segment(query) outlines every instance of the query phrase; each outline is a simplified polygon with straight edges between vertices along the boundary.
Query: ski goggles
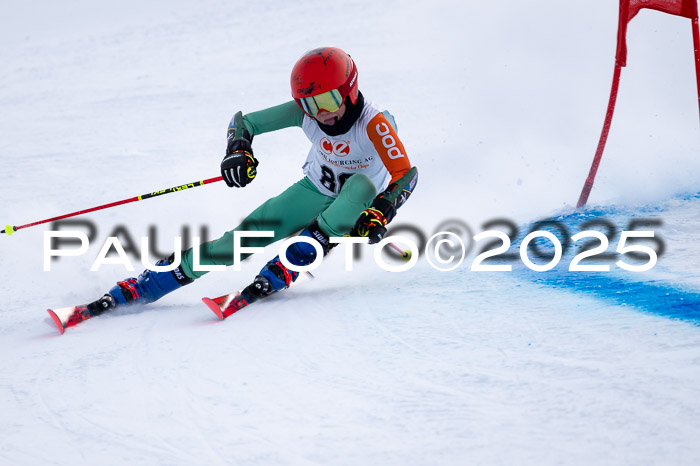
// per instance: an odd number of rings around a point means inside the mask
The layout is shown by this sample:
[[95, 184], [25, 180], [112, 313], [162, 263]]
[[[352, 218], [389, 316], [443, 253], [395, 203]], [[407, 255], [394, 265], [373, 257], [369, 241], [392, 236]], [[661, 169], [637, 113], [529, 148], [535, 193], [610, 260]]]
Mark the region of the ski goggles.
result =
[[338, 88], [324, 93], [313, 96], [300, 98], [297, 100], [306, 114], [311, 116], [315, 116], [322, 110], [333, 112], [337, 111], [343, 103], [343, 98]]

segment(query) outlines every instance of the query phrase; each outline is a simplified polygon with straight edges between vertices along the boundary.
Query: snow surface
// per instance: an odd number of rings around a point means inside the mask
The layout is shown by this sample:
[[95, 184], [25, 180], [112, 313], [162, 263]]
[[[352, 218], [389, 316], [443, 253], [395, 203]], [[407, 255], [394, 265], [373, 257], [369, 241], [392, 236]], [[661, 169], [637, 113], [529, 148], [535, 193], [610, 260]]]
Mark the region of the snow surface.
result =
[[700, 460], [700, 233], [700, 145], [690, 20], [645, 10], [631, 22], [628, 33], [629, 54], [605, 156], [586, 213], [572, 212], [598, 142], [613, 72], [618, 2], [415, 2], [322, 2], [125, 1], [5, 2], [0, 7], [0, 222], [18, 225], [217, 175], [227, 123], [235, 110], [253, 111], [289, 100], [288, 71], [307, 49], [332, 43], [349, 51], [358, 64], [362, 93], [394, 113], [404, 143], [420, 173], [419, 187], [394, 224], [418, 227], [425, 237], [459, 220], [476, 235], [489, 220], [509, 219], [519, 226], [518, 242], [533, 222], [554, 216], [574, 233], [584, 219], [609, 219], [622, 229], [633, 218], [661, 219], [656, 233], [666, 245], [657, 265], [646, 273], [566, 273], [570, 253], [553, 272], [534, 273], [515, 262], [513, 272], [471, 272], [476, 246], [462, 265], [450, 272], [437, 272], [423, 259], [408, 273], [382, 272], [366, 247], [352, 274], [344, 271], [342, 254], [332, 254], [309, 279], [220, 323], [200, 300], [244, 287], [276, 249], [275, 245], [246, 262], [241, 272], [214, 273], [146, 308], [122, 310], [86, 322], [60, 336], [44, 310], [93, 300], [129, 273], [119, 264], [88, 272], [106, 237], [123, 225], [134, 239], [149, 235], [166, 252], [185, 226], [193, 236], [206, 226], [210, 240], [231, 228], [254, 207], [298, 179], [309, 144], [299, 129], [289, 129], [256, 138], [255, 151], [261, 162], [257, 181], [244, 190], [230, 190], [221, 183], [86, 215], [98, 228], [87, 254], [53, 261], [51, 272], [43, 272], [43, 224], [0, 239], [0, 408], [0, 464], [382, 464], [698, 464]]

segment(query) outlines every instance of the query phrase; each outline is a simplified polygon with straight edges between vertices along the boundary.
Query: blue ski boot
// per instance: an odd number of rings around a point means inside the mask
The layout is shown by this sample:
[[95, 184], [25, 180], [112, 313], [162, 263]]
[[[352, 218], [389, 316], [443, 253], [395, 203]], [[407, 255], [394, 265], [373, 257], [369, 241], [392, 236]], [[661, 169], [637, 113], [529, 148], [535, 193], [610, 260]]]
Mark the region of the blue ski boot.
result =
[[[270, 294], [287, 288], [298, 278], [299, 272], [287, 268], [281, 261], [279, 255], [267, 263], [256, 277], [253, 283], [244, 289], [242, 293], [252, 302]], [[305, 266], [313, 263], [317, 255], [317, 251], [311, 244], [304, 242], [296, 242], [287, 249], [286, 255], [288, 262], [296, 266]], [[319, 227], [316, 219], [298, 235], [309, 237], [317, 241], [322, 245], [324, 257], [335, 244], [331, 244], [329, 238]]]
[[[158, 272], [147, 269], [136, 278], [129, 278], [119, 282], [114, 287], [109, 290], [108, 295], [112, 297], [114, 302], [114, 306], [122, 306], [134, 304], [149, 304], [161, 298], [167, 294], [177, 289], [194, 281], [183, 273], [181, 267], [178, 267], [172, 271], [162, 272]], [[160, 260], [155, 264], [158, 266], [166, 266], [173, 263], [174, 258], [174, 254], [167, 259]]]

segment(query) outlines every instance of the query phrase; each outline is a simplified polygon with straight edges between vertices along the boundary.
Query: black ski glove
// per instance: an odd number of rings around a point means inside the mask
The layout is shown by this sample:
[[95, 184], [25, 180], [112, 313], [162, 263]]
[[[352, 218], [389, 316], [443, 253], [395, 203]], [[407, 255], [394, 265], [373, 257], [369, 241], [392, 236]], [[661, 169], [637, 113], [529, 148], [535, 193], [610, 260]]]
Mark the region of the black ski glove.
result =
[[369, 208], [364, 210], [356, 222], [351, 232], [352, 236], [368, 237], [371, 245], [380, 242], [383, 238], [387, 231], [386, 225], [395, 217], [396, 209], [391, 202], [381, 197], [377, 197]]
[[221, 173], [224, 180], [229, 187], [244, 187], [254, 179], [257, 173], [256, 168], [259, 163], [253, 154], [251, 143], [247, 139], [239, 138], [229, 140], [226, 156], [224, 158], [221, 163]]

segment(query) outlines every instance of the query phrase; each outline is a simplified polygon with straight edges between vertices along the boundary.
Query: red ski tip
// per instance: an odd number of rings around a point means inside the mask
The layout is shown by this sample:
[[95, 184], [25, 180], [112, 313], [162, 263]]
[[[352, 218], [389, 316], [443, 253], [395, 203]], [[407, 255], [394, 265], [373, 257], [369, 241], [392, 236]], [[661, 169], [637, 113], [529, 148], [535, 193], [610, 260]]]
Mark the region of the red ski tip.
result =
[[53, 310], [49, 309], [47, 309], [47, 311], [52, 319], [56, 325], [61, 334], [63, 334], [65, 330], [65, 327], [60, 319]]
[[209, 298], [204, 297], [202, 300], [222, 321], [225, 318], [222, 310], [219, 306], [215, 301]]

